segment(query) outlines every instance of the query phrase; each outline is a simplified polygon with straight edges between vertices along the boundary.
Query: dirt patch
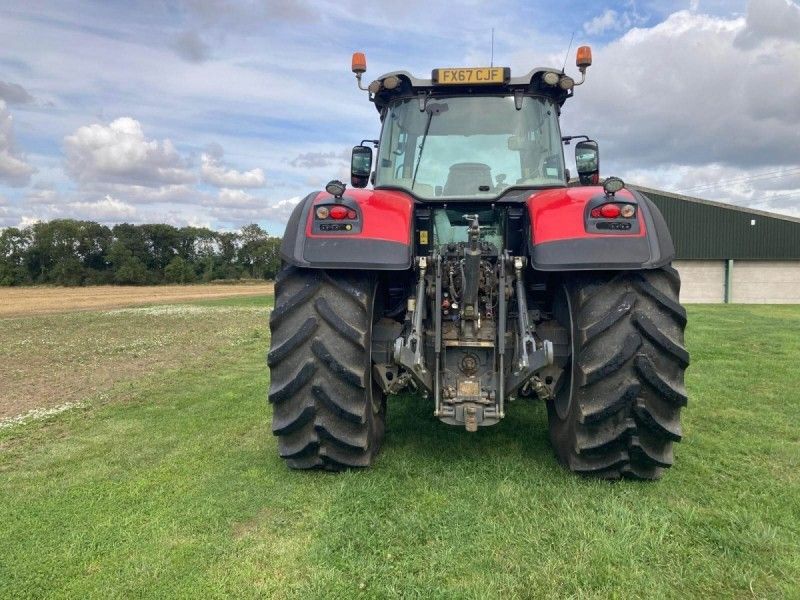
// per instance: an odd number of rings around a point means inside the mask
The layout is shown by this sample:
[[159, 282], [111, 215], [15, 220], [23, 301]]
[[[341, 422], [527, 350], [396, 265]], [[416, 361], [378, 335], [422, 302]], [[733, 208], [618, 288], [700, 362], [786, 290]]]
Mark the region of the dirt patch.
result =
[[190, 285], [158, 286], [104, 286], [75, 288], [55, 287], [38, 287], [0, 288], [0, 317], [8, 317], [57, 313], [86, 310], [97, 310], [147, 304], [162, 304], [204, 299], [216, 299], [241, 296], [271, 295], [273, 291], [273, 283], [258, 283]]
[[256, 339], [263, 341], [265, 354], [268, 341], [268, 309], [263, 307], [182, 305], [161, 305], [90, 312], [74, 312], [3, 319], [0, 328], [0, 423], [30, 412], [57, 410], [102, 396], [116, 385], [136, 385], [137, 380], [152, 373], [202, 361], [210, 361], [221, 348]]

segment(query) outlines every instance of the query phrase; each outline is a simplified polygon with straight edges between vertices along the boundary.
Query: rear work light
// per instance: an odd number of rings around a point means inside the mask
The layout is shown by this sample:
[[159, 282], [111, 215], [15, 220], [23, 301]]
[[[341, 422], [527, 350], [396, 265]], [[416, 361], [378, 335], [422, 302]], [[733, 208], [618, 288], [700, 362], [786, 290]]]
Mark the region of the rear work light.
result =
[[591, 209], [590, 216], [593, 218], [600, 218], [615, 219], [620, 217], [625, 218], [632, 218], [635, 214], [636, 211], [634, 206], [629, 204], [622, 205], [613, 203], [607, 203]]
[[317, 219], [324, 220], [328, 219], [339, 220], [349, 219], [350, 220], [354, 220], [358, 217], [356, 211], [345, 206], [339, 205], [332, 205], [328, 206], [324, 205], [316, 208], [315, 212]]

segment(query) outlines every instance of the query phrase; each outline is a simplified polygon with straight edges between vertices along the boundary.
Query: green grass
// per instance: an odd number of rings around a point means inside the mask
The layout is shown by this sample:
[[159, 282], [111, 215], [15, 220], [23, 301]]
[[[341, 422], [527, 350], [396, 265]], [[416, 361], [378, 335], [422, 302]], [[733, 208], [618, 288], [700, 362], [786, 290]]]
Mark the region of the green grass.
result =
[[189, 302], [191, 304], [204, 306], [221, 307], [272, 307], [274, 298], [271, 296], [241, 296], [239, 297], [224, 298], [203, 300], [197, 300]]
[[[676, 447], [677, 464], [660, 483], [602, 482], [577, 478], [558, 467], [547, 442], [545, 410], [538, 404], [514, 404], [503, 424], [472, 434], [438, 423], [425, 402], [411, 397], [391, 398], [386, 446], [373, 470], [340, 474], [291, 472], [277, 459], [267, 402], [266, 336], [243, 335], [239, 343], [218, 346], [212, 360], [153, 375], [133, 386], [113, 390], [110, 402], [65, 413], [6, 438], [0, 460], [0, 597], [355, 597], [598, 597], [800, 597], [800, 393], [796, 384], [800, 351], [800, 307], [691, 306], [688, 342], [693, 361], [687, 375], [690, 400], [684, 419], [685, 440]], [[248, 328], [266, 327], [265, 319], [247, 311]], [[223, 305], [260, 305], [249, 297]]]

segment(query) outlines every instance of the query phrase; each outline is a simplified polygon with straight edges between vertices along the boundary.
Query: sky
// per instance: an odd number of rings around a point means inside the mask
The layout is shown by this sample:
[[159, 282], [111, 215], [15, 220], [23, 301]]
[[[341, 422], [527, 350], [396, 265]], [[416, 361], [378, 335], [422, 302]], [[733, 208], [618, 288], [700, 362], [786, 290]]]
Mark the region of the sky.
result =
[[157, 222], [228, 229], [255, 222], [279, 236], [294, 204], [333, 178], [348, 180], [350, 147], [379, 134], [379, 116], [350, 73], [350, 53], [364, 50], [368, 63], [367, 82], [385, 72], [402, 69], [426, 78], [436, 66], [483, 66], [489, 63], [494, 28], [494, 65], [510, 66], [516, 76], [539, 66], [562, 66], [572, 38], [566, 70], [575, 77], [574, 55], [577, 45], [592, 45], [594, 60], [585, 82], [563, 108], [562, 134], [588, 134], [600, 143], [602, 176], [616, 175], [632, 183], [800, 217], [800, 4], [795, 0], [626, 0], [616, 2], [520, 0], [441, 2], [437, 0], [292, 0], [129, 0], [83, 1], [0, 0], [0, 228], [56, 218], [88, 219], [109, 224]]

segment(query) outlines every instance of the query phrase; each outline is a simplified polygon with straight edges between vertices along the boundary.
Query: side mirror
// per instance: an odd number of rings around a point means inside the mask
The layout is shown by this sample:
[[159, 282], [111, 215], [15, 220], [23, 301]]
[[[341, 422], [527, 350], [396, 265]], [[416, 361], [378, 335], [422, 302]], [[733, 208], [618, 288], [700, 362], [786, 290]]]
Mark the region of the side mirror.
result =
[[352, 151], [351, 162], [351, 186], [359, 188], [364, 188], [368, 184], [370, 177], [373, 157], [371, 148], [359, 145], [354, 147]]
[[577, 171], [581, 184], [586, 185], [596, 184], [599, 180], [599, 150], [597, 142], [590, 140], [578, 142], [575, 147], [575, 155]]

